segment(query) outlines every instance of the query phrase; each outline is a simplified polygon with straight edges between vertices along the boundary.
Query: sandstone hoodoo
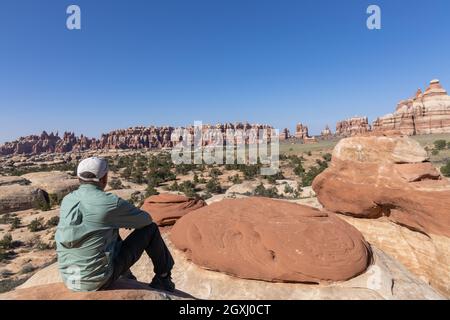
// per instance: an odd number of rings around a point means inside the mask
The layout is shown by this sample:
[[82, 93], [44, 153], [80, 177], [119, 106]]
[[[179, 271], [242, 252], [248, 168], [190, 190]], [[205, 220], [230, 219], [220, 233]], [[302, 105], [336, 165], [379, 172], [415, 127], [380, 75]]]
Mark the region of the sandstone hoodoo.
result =
[[165, 226], [172, 225], [180, 218], [191, 211], [198, 209], [206, 205], [204, 201], [200, 199], [193, 199], [181, 195], [169, 194], [158, 194], [150, 197], [146, 199], [141, 209], [150, 213], [155, 223], [156, 223], [160, 226]]
[[376, 119], [373, 123], [373, 130], [393, 134], [398, 133], [408, 135], [414, 135], [438, 133], [446, 133], [450, 132], [450, 97], [440, 83], [439, 80], [433, 80], [424, 93], [419, 88], [414, 97], [399, 102], [395, 112]]
[[368, 121], [368, 117], [360, 117], [356, 116], [336, 123], [336, 135], [345, 137], [358, 135], [365, 134], [371, 131], [371, 128]]
[[419, 231], [426, 234], [434, 234], [450, 237], [450, 182], [442, 177], [432, 165], [428, 162], [427, 153], [417, 142], [407, 137], [369, 136], [371, 137], [354, 137], [341, 140], [333, 151], [331, 165], [313, 181], [313, 188], [321, 204], [328, 210], [362, 218], [377, 218], [385, 216], [392, 221], [415, 231]]
[[199, 266], [243, 278], [279, 282], [327, 283], [333, 281], [344, 281], [363, 273], [371, 262], [371, 251], [360, 232], [332, 213], [322, 212], [312, 208], [288, 202], [256, 197], [240, 199], [227, 199], [197, 210], [186, 215], [177, 222], [172, 230], [171, 238], [176, 247], [186, 252], [188, 258]]

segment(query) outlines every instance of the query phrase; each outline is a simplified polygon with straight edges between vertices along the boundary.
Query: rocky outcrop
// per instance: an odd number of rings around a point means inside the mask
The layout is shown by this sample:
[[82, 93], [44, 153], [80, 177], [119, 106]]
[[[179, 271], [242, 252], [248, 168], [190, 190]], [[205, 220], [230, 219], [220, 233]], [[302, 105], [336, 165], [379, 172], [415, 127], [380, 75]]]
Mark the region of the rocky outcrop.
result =
[[48, 172], [35, 172], [26, 174], [21, 177], [31, 182], [31, 186], [41, 189], [45, 190], [49, 194], [53, 194], [58, 196], [61, 198], [67, 194], [75, 190], [79, 187], [79, 182], [78, 178], [73, 177], [68, 174], [64, 172], [56, 171], [52, 171]]
[[361, 218], [379, 218], [385, 216], [390, 220], [409, 229], [427, 234], [432, 234], [450, 237], [450, 181], [441, 177], [437, 170], [427, 162], [427, 153], [417, 142], [407, 137], [369, 136], [371, 137], [354, 137], [341, 140], [333, 151], [331, 165], [313, 181], [313, 188], [320, 202], [327, 210]]
[[44, 203], [48, 202], [48, 196], [46, 192], [40, 189], [33, 186], [27, 185], [14, 184], [12, 185], [0, 186], [0, 214], [23, 210], [31, 209], [37, 207], [39, 203]]
[[358, 231], [331, 213], [321, 212], [312, 208], [288, 202], [255, 197], [240, 199], [226, 199], [195, 211], [181, 218], [172, 229], [172, 240], [177, 247], [186, 252], [188, 258], [198, 265], [242, 278], [279, 282], [292, 282], [323, 283], [348, 280], [364, 272], [371, 261], [370, 249]]
[[[163, 236], [175, 260], [175, 266], [172, 272], [172, 277], [178, 289], [200, 299], [215, 299], [236, 300], [247, 299], [286, 300], [301, 299], [310, 300], [331, 299], [335, 300], [394, 299], [445, 299], [423, 281], [414, 276], [400, 264], [377, 248], [372, 246], [373, 258], [373, 263], [366, 272], [348, 281], [334, 283], [327, 285], [316, 285], [297, 283], [277, 283], [237, 278], [223, 273], [206, 270], [189, 261], [184, 253], [174, 247], [169, 238], [168, 231], [163, 231]], [[37, 286], [61, 282], [56, 263], [38, 272], [17, 289], [31, 290]], [[144, 254], [138, 262], [131, 269], [134, 275], [143, 283], [149, 283], [153, 276], [153, 266], [151, 260]], [[122, 238], [127, 236], [122, 232]]]
[[180, 195], [166, 193], [164, 194], [155, 195], [146, 199], [141, 209], [149, 213], [151, 216], [154, 222], [161, 226], [165, 226], [172, 225], [180, 218], [192, 211], [200, 208], [206, 205], [206, 204], [203, 200], [190, 198]]
[[112, 287], [107, 290], [92, 292], [73, 292], [67, 289], [63, 283], [54, 283], [35, 286], [24, 289], [18, 289], [0, 295], [0, 300], [177, 300], [187, 298], [187, 295], [179, 294], [172, 294], [160, 291], [151, 290], [148, 285], [130, 280], [120, 279], [114, 283]]
[[368, 121], [368, 117], [358, 117], [356, 116], [336, 123], [336, 136], [346, 137], [365, 134], [371, 131], [371, 128]]
[[325, 129], [321, 131], [321, 132], [320, 138], [322, 139], [326, 139], [324, 140], [332, 138], [333, 135], [328, 125], [326, 125]]
[[302, 124], [303, 123], [298, 123], [296, 126], [296, 130], [295, 137], [298, 139], [304, 139], [309, 137], [308, 127], [307, 126]]
[[395, 134], [414, 135], [438, 133], [446, 133], [450, 132], [450, 98], [444, 88], [440, 85], [439, 80], [433, 80], [424, 93], [420, 88], [413, 97], [399, 102], [395, 112], [376, 119], [373, 123], [373, 130], [383, 132], [387, 134]]
[[432, 234], [427, 236], [421, 233], [415, 232], [399, 225], [391, 222], [386, 217], [377, 219], [362, 219], [339, 215], [340, 217], [358, 229], [364, 236], [367, 241], [395, 259], [405, 266], [408, 270], [437, 290], [446, 297], [450, 299], [450, 238]]
[[286, 140], [290, 138], [291, 137], [290, 132], [288, 128], [284, 128], [280, 134], [279, 137], [280, 141]]
[[[168, 126], [156, 127], [155, 126], [145, 127], [142, 126], [125, 129], [116, 130], [101, 135], [100, 139], [88, 138], [82, 135], [78, 137], [73, 133], [65, 132], [62, 138], [57, 134], [48, 134], [44, 131], [40, 136], [34, 135], [20, 138], [15, 141], [6, 143], [0, 146], [0, 155], [36, 155], [44, 153], [57, 153], [78, 152], [90, 150], [147, 149], [168, 148], [172, 147], [177, 143], [187, 138], [183, 135], [194, 134], [195, 126], [182, 127], [176, 128]], [[219, 143], [225, 143], [227, 133], [234, 129], [233, 136], [234, 140], [243, 139], [243, 143], [255, 143], [259, 137], [259, 129], [273, 129], [268, 125], [241, 123], [225, 123], [227, 124], [207, 125], [201, 125], [201, 136], [200, 143], [204, 146]], [[268, 130], [269, 139], [271, 135], [270, 130]]]

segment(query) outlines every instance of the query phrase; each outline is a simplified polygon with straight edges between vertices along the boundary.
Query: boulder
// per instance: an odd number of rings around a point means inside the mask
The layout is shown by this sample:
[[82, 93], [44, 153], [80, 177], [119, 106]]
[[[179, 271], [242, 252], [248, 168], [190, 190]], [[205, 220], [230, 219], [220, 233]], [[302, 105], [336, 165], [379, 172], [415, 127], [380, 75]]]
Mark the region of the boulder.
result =
[[364, 236], [367, 241], [392, 257], [404, 265], [407, 269], [448, 298], [450, 298], [450, 238], [431, 234], [427, 236], [421, 233], [415, 232], [389, 221], [386, 217], [375, 220], [353, 218], [349, 216], [339, 216], [358, 229]]
[[147, 198], [141, 208], [143, 210], [147, 212], [151, 215], [154, 222], [161, 226], [173, 225], [177, 220], [192, 211], [200, 208], [206, 205], [206, 204], [203, 200], [190, 198], [180, 195], [166, 193], [162, 194], [156, 195]]
[[75, 190], [79, 187], [79, 182], [78, 178], [74, 178], [65, 172], [55, 171], [49, 172], [35, 172], [22, 175], [22, 177], [32, 182], [32, 186], [45, 190], [48, 194], [54, 194], [62, 197], [71, 192]]
[[226, 199], [195, 211], [181, 218], [173, 227], [171, 238], [177, 248], [183, 250], [194, 263], [203, 267], [243, 278], [279, 282], [326, 283], [332, 281], [342, 281], [350, 279], [364, 272], [370, 263], [371, 259], [370, 249], [359, 232], [334, 214], [320, 211], [316, 209], [284, 201], [279, 201], [266, 198], [251, 197], [240, 199]]
[[330, 166], [313, 181], [313, 188], [317, 195], [319, 201], [327, 210], [361, 218], [379, 218], [385, 215], [391, 221], [415, 231], [421, 232], [428, 235], [432, 234], [450, 237], [450, 181], [442, 178], [440, 174], [427, 161], [426, 151], [415, 141], [407, 137], [396, 137], [371, 136], [342, 139], [334, 149]]
[[42, 190], [33, 186], [25, 185], [13, 184], [15, 185], [8, 185], [0, 186], [0, 214], [7, 213], [35, 208], [39, 202], [41, 203], [48, 202], [47, 194]]

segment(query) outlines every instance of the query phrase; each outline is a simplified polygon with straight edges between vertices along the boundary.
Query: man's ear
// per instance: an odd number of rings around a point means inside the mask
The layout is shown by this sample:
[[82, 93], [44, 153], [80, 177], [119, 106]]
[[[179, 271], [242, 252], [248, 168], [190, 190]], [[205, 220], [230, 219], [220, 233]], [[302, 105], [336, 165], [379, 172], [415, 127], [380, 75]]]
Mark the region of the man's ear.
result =
[[104, 177], [100, 179], [100, 181], [103, 187], [103, 189], [106, 188], [108, 180], [108, 173], [106, 173]]

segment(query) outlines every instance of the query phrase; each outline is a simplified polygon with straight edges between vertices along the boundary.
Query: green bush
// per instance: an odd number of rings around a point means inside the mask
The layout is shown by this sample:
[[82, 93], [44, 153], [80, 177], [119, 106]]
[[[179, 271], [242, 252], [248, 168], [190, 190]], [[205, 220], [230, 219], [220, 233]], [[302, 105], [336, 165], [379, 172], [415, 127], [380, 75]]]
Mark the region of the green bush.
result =
[[56, 206], [60, 206], [62, 201], [64, 197], [60, 195], [56, 194], [49, 194], [50, 206], [51, 207]]
[[109, 186], [112, 190], [116, 190], [123, 189], [124, 187], [120, 179], [114, 178], [112, 178], [110, 182], [109, 180]]
[[32, 232], [37, 232], [45, 229], [45, 227], [43, 223], [43, 218], [37, 218], [33, 220], [32, 220], [30, 224], [28, 225], [28, 229]]
[[221, 175], [222, 175], [222, 173], [218, 168], [215, 168], [211, 169], [209, 173], [210, 177], [215, 178], [216, 178]]
[[266, 176], [267, 181], [272, 184], [275, 184], [276, 182], [276, 180], [281, 180], [285, 179], [285, 178], [281, 170], [279, 170], [276, 174], [272, 175], [270, 175]]
[[330, 162], [332, 158], [332, 154], [328, 153], [324, 154], [322, 157], [326, 162]]
[[0, 248], [3, 249], [11, 249], [13, 247], [13, 243], [11, 234], [6, 234], [0, 242]]
[[217, 178], [213, 178], [209, 180], [206, 185], [206, 191], [210, 193], [222, 193], [222, 188]]
[[434, 146], [436, 150], [441, 150], [445, 149], [445, 148], [447, 144], [447, 142], [446, 141], [441, 139], [442, 140], [438, 140], [434, 141]]
[[261, 183], [262, 184], [258, 185], [254, 191], [254, 195], [257, 196], [272, 198], [280, 198], [280, 196], [278, 193], [276, 188], [274, 187], [269, 188], [265, 188], [263, 184]]
[[19, 228], [21, 224], [21, 219], [17, 217], [14, 217], [10, 222], [10, 226], [11, 230], [13, 230]]
[[437, 156], [439, 154], [439, 150], [437, 149], [433, 149], [431, 153], [433, 156]]
[[238, 184], [242, 183], [242, 181], [239, 175], [240, 174], [236, 174], [232, 176], [230, 176], [228, 177], [228, 181], [232, 182], [234, 184]]
[[52, 227], [56, 227], [58, 225], [59, 221], [59, 216], [55, 216], [51, 218], [46, 222], [46, 226], [50, 228]]
[[440, 170], [442, 174], [446, 177], [450, 177], [450, 160], [448, 160], [446, 164], [443, 166], [442, 166]]
[[49, 211], [51, 208], [50, 203], [46, 201], [46, 199], [39, 197], [34, 203], [34, 204], [33, 208], [37, 210], [45, 211]]
[[302, 185], [305, 186], [311, 186], [314, 179], [328, 167], [327, 161], [323, 161], [317, 160], [317, 166], [312, 167], [306, 172], [302, 175]]
[[145, 191], [145, 196], [146, 198], [154, 195], [158, 195], [159, 193], [156, 189], [154, 184], [150, 183], [147, 186], [147, 187]]

